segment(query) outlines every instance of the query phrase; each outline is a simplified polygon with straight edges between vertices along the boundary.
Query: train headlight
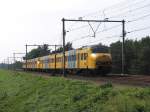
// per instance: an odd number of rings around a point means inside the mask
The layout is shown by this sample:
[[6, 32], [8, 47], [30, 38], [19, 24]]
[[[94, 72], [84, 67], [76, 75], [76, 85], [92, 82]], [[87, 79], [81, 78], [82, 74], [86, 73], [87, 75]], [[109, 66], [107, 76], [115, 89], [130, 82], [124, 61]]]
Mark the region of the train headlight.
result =
[[96, 58], [96, 54], [92, 53], [91, 56], [94, 58]]

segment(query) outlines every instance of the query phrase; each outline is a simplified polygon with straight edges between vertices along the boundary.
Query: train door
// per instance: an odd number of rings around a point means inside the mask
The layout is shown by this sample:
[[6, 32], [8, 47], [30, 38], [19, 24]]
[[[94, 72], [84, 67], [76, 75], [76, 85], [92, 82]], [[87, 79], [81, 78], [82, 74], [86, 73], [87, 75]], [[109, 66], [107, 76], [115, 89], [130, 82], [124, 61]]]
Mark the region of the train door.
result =
[[80, 68], [80, 53], [78, 51], [76, 58], [77, 56], [77, 68]]
[[84, 68], [88, 68], [88, 53], [86, 52], [82, 52], [80, 55], [80, 67], [86, 69]]
[[44, 65], [45, 63], [45, 67], [43, 68], [48, 69], [48, 56], [46, 56], [44, 60], [45, 61]]
[[39, 70], [40, 66], [40, 58], [38, 58], [37, 61], [37, 67]]
[[84, 57], [83, 55], [84, 59], [84, 67], [87, 68], [88, 68], [88, 53], [84, 53]]
[[76, 63], [76, 55], [75, 50], [72, 55], [72, 67], [74, 70]]
[[81, 52], [80, 55], [80, 68], [83, 69], [84, 67], [84, 63], [83, 56], [83, 52]]
[[81, 54], [83, 55], [83, 60], [82, 58], [83, 62], [83, 68], [87, 68], [87, 62], [86, 57], [86, 53]]

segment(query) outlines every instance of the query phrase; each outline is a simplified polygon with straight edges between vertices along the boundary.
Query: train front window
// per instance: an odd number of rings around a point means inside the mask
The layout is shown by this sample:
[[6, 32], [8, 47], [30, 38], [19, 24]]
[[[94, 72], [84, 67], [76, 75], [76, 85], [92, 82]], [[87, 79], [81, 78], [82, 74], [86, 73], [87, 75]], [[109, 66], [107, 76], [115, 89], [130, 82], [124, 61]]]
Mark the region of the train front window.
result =
[[96, 47], [92, 47], [92, 53], [108, 53], [109, 51], [108, 47], [104, 46], [99, 46], [101, 47], [97, 46]]

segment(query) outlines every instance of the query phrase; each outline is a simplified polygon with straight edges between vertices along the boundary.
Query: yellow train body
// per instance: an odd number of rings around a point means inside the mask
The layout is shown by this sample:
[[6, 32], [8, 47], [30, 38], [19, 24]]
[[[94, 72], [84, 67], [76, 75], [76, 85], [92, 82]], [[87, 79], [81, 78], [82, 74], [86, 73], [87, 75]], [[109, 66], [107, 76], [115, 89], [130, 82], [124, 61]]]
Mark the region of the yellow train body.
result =
[[[112, 63], [111, 55], [108, 53], [93, 52], [91, 48], [83, 48], [81, 49], [73, 50], [65, 52], [65, 66], [66, 70], [100, 70], [104, 68], [107, 70], [111, 69]], [[63, 55], [62, 53], [59, 53], [55, 54], [50, 54], [50, 55], [27, 60], [27, 69], [26, 67], [26, 63], [23, 64], [23, 68], [25, 69], [34, 70], [39, 70], [37, 69], [44, 70], [55, 70], [53, 69], [61, 70], [63, 67]]]

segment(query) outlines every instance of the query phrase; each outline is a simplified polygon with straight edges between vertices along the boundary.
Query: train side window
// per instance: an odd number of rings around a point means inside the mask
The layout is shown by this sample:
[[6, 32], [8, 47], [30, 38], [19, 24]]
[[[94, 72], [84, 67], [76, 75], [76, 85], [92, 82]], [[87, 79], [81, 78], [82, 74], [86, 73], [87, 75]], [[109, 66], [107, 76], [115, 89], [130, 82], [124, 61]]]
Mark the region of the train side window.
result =
[[72, 60], [75, 61], [75, 55], [72, 55]]
[[47, 59], [47, 63], [49, 63], [49, 59]]
[[83, 53], [83, 60], [85, 60], [85, 53]]
[[69, 56], [65, 56], [65, 61], [67, 61], [68, 57]]
[[51, 57], [49, 60], [49, 63], [51, 63]]
[[71, 55], [71, 61], [73, 61], [73, 55]]
[[82, 60], [84, 60], [84, 53], [82, 53]]
[[58, 58], [58, 62], [60, 62], [60, 58]]
[[74, 56], [76, 55], [72, 55], [72, 61], [76, 61], [75, 60]]
[[62, 56], [60, 59], [61, 63], [63, 60]]
[[86, 60], [88, 56], [88, 54], [86, 53], [84, 53], [84, 60]]
[[68, 60], [72, 61], [72, 55], [68, 56], [71, 58]]
[[81, 60], [84, 60], [84, 54], [82, 52], [81, 56]]
[[74, 55], [74, 61], [76, 61], [76, 55]]

